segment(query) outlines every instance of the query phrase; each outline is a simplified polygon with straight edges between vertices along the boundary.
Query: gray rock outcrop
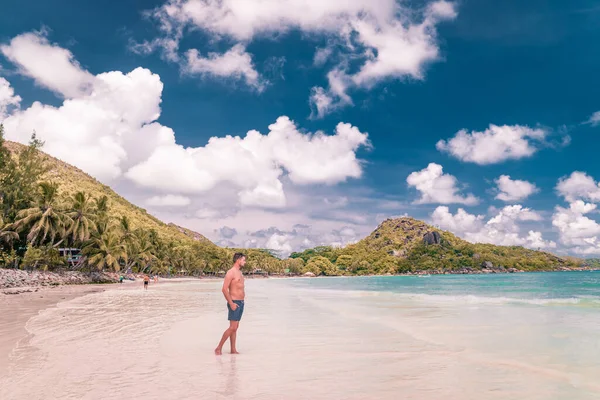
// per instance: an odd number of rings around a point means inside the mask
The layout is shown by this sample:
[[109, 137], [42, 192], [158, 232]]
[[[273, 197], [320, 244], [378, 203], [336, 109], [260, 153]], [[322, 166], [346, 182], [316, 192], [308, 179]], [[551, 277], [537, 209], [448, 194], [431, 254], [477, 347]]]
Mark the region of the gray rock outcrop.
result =
[[436, 231], [431, 231], [433, 232], [428, 232], [423, 236], [423, 240], [426, 245], [430, 245], [439, 244], [441, 243], [441, 235]]

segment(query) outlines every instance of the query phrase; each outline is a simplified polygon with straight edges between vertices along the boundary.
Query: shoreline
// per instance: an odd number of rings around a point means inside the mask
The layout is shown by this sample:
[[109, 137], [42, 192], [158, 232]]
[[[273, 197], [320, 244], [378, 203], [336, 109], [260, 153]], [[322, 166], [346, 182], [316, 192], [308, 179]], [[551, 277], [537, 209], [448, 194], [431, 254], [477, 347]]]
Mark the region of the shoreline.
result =
[[[122, 284], [118, 283], [100, 284], [67, 284], [31, 287], [33, 286], [0, 289], [0, 377], [4, 375], [10, 363], [10, 355], [20, 342], [30, 336], [25, 326], [29, 320], [45, 310], [56, 307], [60, 303], [69, 301], [92, 294], [110, 290], [143, 289], [143, 280], [137, 279], [133, 281], [126, 281]], [[163, 278], [156, 283], [151, 280], [150, 287], [157, 285], [198, 280], [194, 278]]]
[[12, 352], [18, 345], [19, 342], [28, 336], [26, 325], [27, 321], [41, 312], [49, 308], [56, 307], [58, 303], [70, 300], [90, 294], [104, 291], [110, 288], [114, 288], [116, 285], [66, 285], [50, 287], [37, 287], [29, 288], [18, 296], [0, 296], [0, 377], [4, 374], [9, 365], [9, 359]]
[[[11, 295], [34, 293], [46, 288], [68, 287], [119, 286], [119, 273], [111, 272], [99, 272], [85, 273], [77, 271], [61, 271], [57, 272], [37, 271], [28, 271], [24, 270], [0, 268], [0, 294]], [[448, 271], [442, 270], [421, 270], [407, 273], [367, 274], [361, 275], [349, 274], [331, 275], [342, 277], [399, 276], [457, 275], [480, 275], [526, 273], [569, 272], [591, 272], [600, 271], [599, 269], [585, 267], [577, 268], [567, 268], [531, 271], [493, 267], [479, 270], [471, 269], [464, 269]], [[291, 275], [279, 274], [267, 275], [245, 274], [245, 279], [279, 279], [327, 277], [323, 275], [315, 276], [309, 275]], [[177, 276], [167, 277], [159, 276], [159, 282], [176, 282], [182, 280], [219, 280], [224, 278], [219, 276]], [[142, 281], [142, 274], [127, 274], [123, 286]]]
[[0, 289], [6, 294], [12, 294], [9, 289], [33, 288], [63, 286], [99, 284], [108, 284], [117, 283], [119, 275], [117, 273], [105, 272], [95, 272], [85, 273], [77, 271], [59, 271], [55, 272], [35, 270], [30, 271], [18, 269], [0, 268]]
[[[121, 274], [114, 272], [96, 272], [86, 273], [78, 271], [58, 271], [54, 272], [34, 270], [32, 271], [16, 269], [0, 268], [0, 294], [10, 295], [33, 292], [37, 289], [51, 287], [74, 286], [107, 285], [118, 284]], [[174, 282], [178, 280], [206, 280], [223, 279], [223, 277], [217, 276], [202, 276], [198, 277], [190, 276], [177, 276], [165, 277], [159, 275], [159, 281]], [[143, 274], [123, 274], [126, 278], [123, 283], [141, 282]], [[265, 279], [269, 276], [251, 275], [246, 275], [250, 279]]]

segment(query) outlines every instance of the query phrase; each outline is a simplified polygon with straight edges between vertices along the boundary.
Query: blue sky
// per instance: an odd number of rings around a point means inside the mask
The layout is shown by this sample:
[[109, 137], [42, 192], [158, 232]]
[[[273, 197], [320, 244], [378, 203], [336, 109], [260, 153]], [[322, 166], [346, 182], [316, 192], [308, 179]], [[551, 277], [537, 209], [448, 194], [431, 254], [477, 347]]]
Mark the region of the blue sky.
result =
[[[347, 244], [369, 233], [383, 218], [407, 214], [453, 231], [469, 240], [543, 248], [563, 254], [600, 255], [595, 204], [600, 201], [600, 166], [595, 161], [599, 128], [591, 118], [600, 108], [600, 53], [594, 50], [600, 36], [600, 8], [595, 1], [464, 1], [456, 2], [332, 1], [324, 5], [315, 0], [254, 1], [217, 3], [201, 0], [112, 2], [108, 3], [62, 1], [9, 2], [0, 16], [1, 69], [0, 106], [9, 139], [25, 141], [33, 128], [47, 141], [47, 151], [87, 171], [160, 218], [193, 228], [223, 245], [267, 246], [285, 253], [316, 244]], [[319, 130], [332, 137], [339, 123], [347, 124], [331, 143], [310, 135]], [[82, 156], [74, 156], [63, 149], [77, 137]], [[256, 143], [243, 139], [251, 129], [263, 134]], [[498, 196], [500, 176], [511, 195]], [[283, 137], [268, 133], [276, 120]], [[317, 54], [330, 54], [320, 63], [314, 61]], [[121, 75], [98, 78], [111, 71]], [[169, 53], [164, 44], [177, 44]], [[222, 139], [207, 146], [210, 137]], [[127, 75], [140, 66], [139, 75]], [[488, 130], [490, 123], [504, 128]]]

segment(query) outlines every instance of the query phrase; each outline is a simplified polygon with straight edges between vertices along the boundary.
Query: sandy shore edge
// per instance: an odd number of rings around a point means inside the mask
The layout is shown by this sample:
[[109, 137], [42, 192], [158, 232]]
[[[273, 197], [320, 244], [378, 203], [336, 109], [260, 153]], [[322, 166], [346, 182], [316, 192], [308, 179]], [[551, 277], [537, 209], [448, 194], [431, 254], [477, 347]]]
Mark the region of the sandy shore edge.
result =
[[[69, 301], [79, 297], [108, 290], [119, 290], [136, 289], [143, 290], [143, 282], [140, 278], [133, 281], [126, 281], [122, 284], [117, 283], [109, 284], [84, 284], [49, 286], [23, 286], [16, 288], [6, 288], [0, 289], [0, 377], [5, 374], [10, 362], [10, 354], [20, 341], [28, 335], [25, 325], [30, 318], [34, 317], [44, 310], [54, 307], [59, 303]], [[173, 283], [195, 281], [212, 281], [216, 279], [208, 278], [201, 279], [187, 277], [183, 278], [162, 278], [156, 283], [151, 281], [149, 290], [153, 287]]]
[[52, 287], [21, 287], [22, 292], [17, 295], [3, 294], [4, 290], [0, 291], [0, 376], [4, 375], [9, 364], [9, 358], [12, 351], [21, 339], [25, 338], [28, 334], [25, 328], [27, 321], [44, 310], [55, 306], [59, 303], [90, 294], [116, 288], [118, 284], [109, 284], [95, 285], [89, 284], [87, 285], [68, 285]]

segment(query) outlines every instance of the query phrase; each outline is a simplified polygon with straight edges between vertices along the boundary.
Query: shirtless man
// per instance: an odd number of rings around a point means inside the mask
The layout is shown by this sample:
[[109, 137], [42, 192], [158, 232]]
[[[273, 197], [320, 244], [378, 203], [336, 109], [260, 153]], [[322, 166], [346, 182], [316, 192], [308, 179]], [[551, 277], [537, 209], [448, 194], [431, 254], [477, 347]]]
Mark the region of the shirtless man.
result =
[[246, 258], [244, 254], [240, 253], [236, 253], [233, 258], [234, 265], [226, 274], [223, 285], [222, 292], [227, 300], [229, 327], [223, 334], [222, 338], [214, 352], [217, 356], [222, 354], [222, 348], [227, 339], [230, 338], [231, 354], [238, 354], [236, 347], [236, 334], [244, 309], [244, 300], [245, 296], [244, 283], [244, 279], [240, 269], [246, 264]]

